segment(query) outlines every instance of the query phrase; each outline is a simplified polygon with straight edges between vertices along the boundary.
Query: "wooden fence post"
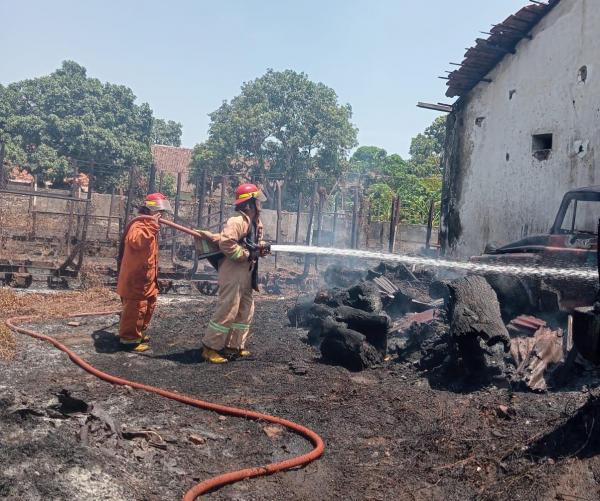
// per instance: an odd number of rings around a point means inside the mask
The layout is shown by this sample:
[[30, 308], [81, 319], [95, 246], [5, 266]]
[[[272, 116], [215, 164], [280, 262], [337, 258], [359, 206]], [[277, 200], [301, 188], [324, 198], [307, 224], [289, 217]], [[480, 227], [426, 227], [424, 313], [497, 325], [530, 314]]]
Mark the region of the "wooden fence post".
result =
[[[314, 182], [313, 190], [310, 203], [310, 208], [307, 232], [306, 243], [307, 246], [312, 246], [313, 240], [314, 214], [315, 210], [316, 198], [318, 191], [319, 182], [317, 181]], [[304, 270], [303, 274], [306, 276], [309, 272], [311, 259], [309, 255], [304, 255]]]
[[205, 199], [206, 187], [206, 171], [204, 168], [202, 171], [199, 187], [198, 200], [198, 213], [197, 224], [199, 228], [202, 228], [202, 220], [204, 212]]
[[360, 187], [356, 186], [354, 192], [353, 212], [352, 217], [351, 242], [351, 248], [356, 249], [358, 245], [358, 240], [357, 238], [359, 222], [358, 223], [359, 199], [359, 188]]
[[[180, 206], [180, 201], [182, 178], [182, 174], [180, 171], [177, 175], [177, 179], [176, 192], [174, 214], [174, 222], [178, 223], [179, 210]], [[176, 247], [176, 240], [177, 234], [175, 229], [173, 228], [171, 232], [171, 260], [174, 264], [175, 253]]]
[[398, 218], [399, 212], [400, 200], [398, 196], [393, 198], [392, 205], [390, 213], [390, 227], [389, 236], [388, 253], [394, 253], [396, 238]]
[[222, 176], [221, 192], [220, 201], [219, 227], [219, 231], [221, 231], [223, 227], [224, 219], [226, 190], [227, 188], [227, 178], [224, 176]]
[[148, 194], [157, 192], [156, 191], [156, 166], [153, 161], [151, 165], [150, 164], [149, 175], [148, 190]]
[[425, 246], [428, 251], [430, 248], [430, 243], [432, 232], [433, 223], [433, 219], [435, 203], [434, 199], [433, 198], [430, 202], [428, 217], [427, 228], [426, 238], [426, 242]]
[[[123, 227], [126, 228], [129, 221], [130, 214], [131, 210], [132, 200], [134, 195], [135, 181], [134, 183], [135, 171], [136, 171], [135, 166], [131, 165], [129, 172], [129, 182], [125, 213], [124, 218], [124, 222]], [[161, 173], [161, 182], [162, 180], [162, 171]]]
[[[275, 240], [277, 244], [281, 243], [281, 229], [282, 207], [282, 188], [283, 180], [276, 180], [276, 199], [277, 205], [276, 210], [277, 210], [276, 233]], [[275, 254], [275, 269], [279, 268], [278, 267], [278, 253]]]
[[6, 186], [8, 179], [8, 175], [7, 177], [6, 173], [4, 165], [5, 151], [5, 143], [4, 141], [0, 141], [0, 188], [4, 188]]
[[109, 209], [108, 220], [107, 225], [106, 240], [108, 241], [110, 237], [110, 231], [112, 223], [112, 216], [114, 204], [115, 196], [115, 188], [113, 187], [111, 191], [111, 195]]
[[334, 197], [334, 212], [333, 216], [332, 233], [332, 247], [335, 247], [336, 245], [337, 222], [338, 218], [338, 212], [339, 206], [338, 208], [339, 198], [337, 194]]
[[303, 201], [303, 196], [302, 192], [300, 192], [298, 198], [298, 203], [296, 217], [296, 223], [295, 230], [294, 243], [297, 244], [298, 242], [300, 225], [301, 217], [301, 213]]

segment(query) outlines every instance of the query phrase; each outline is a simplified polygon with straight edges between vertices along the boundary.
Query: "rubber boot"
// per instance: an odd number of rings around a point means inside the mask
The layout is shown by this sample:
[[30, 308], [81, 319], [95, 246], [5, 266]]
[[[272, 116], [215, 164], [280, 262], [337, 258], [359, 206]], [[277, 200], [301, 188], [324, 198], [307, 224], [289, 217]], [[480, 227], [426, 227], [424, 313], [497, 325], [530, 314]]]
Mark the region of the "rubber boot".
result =
[[206, 361], [210, 363], [220, 364], [229, 362], [227, 361], [229, 360], [216, 351], [206, 347], [204, 347], [202, 351], [202, 358]]
[[144, 352], [150, 349], [150, 346], [145, 342], [142, 341], [138, 343], [122, 343], [121, 341], [120, 345], [121, 349], [125, 351], [130, 351], [140, 353]]
[[251, 352], [247, 350], [243, 349], [225, 348], [224, 352], [224, 356], [228, 358], [230, 360], [234, 360], [238, 358], [249, 357], [251, 354]]

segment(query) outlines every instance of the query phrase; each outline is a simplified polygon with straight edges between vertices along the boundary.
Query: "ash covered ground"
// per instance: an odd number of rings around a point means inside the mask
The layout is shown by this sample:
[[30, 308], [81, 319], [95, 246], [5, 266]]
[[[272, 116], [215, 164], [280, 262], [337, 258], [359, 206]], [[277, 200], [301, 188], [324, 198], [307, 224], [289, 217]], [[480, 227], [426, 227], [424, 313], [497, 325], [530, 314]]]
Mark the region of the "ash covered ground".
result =
[[[315, 430], [326, 442], [325, 455], [305, 468], [234, 484], [209, 495], [213, 499], [259, 500], [274, 499], [316, 500], [409, 499], [600, 499], [600, 405], [589, 388], [599, 381], [594, 371], [581, 372], [558, 391], [537, 394], [491, 383], [467, 389], [441, 385], [410, 360], [396, 354], [367, 370], [355, 372], [324, 362], [319, 349], [306, 343], [307, 331], [290, 326], [285, 313], [297, 303], [296, 295], [285, 294], [281, 297], [258, 295], [250, 359], [216, 367], [200, 362], [200, 338], [217, 301], [212, 297], [161, 302], [150, 330], [153, 350], [143, 355], [117, 352], [117, 316], [82, 319], [80, 326], [68, 326], [65, 319], [30, 325], [60, 339], [97, 367], [118, 376], [174, 390], [211, 401], [254, 409], [294, 420]], [[12, 361], [0, 362], [0, 497], [11, 499], [177, 499], [196, 482], [231, 469], [264, 464], [309, 451], [310, 445], [298, 436], [265, 424], [220, 416], [137, 391], [104, 383], [73, 365], [66, 356], [48, 344], [18, 335], [16, 356]]]

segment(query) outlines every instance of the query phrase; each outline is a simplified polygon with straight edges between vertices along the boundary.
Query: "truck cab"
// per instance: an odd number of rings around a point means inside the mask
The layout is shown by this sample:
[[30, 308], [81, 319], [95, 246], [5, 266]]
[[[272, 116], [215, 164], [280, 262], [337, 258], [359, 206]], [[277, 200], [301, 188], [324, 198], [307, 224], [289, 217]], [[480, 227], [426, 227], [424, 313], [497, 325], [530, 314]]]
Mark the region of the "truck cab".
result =
[[[600, 186], [590, 186], [569, 191], [564, 196], [553, 224], [548, 234], [533, 235], [497, 248], [487, 247], [483, 255], [472, 257], [472, 261], [494, 264], [537, 266], [563, 268], [598, 267], [598, 222], [600, 218]], [[557, 310], [569, 312], [576, 307], [592, 304], [598, 287], [598, 283], [584, 283], [574, 280], [525, 277], [510, 277], [491, 275], [486, 277], [496, 292], [502, 304], [503, 300], [515, 302], [521, 307], [527, 304], [532, 311], [552, 311]]]

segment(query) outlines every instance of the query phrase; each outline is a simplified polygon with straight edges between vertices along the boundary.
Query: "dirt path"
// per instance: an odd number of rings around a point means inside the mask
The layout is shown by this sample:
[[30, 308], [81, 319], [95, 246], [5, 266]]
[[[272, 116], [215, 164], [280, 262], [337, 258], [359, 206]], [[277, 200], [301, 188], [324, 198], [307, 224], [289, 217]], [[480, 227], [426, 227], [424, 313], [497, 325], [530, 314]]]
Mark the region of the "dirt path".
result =
[[[302, 342], [305, 332], [289, 327], [284, 313], [291, 301], [263, 298], [258, 301], [251, 359], [220, 366], [199, 363], [199, 340], [214, 306], [214, 297], [161, 305], [150, 331], [153, 349], [148, 356], [116, 352], [116, 317], [83, 320], [79, 327], [68, 327], [65, 320], [35, 326], [64, 340], [96, 366], [113, 374], [231, 405], [247, 407], [295, 420], [316, 430], [326, 441], [326, 456], [306, 468], [229, 486], [209, 496], [215, 499], [257, 500], [468, 499], [600, 499], [600, 465], [597, 423], [592, 410], [578, 422], [562, 426], [586, 401], [587, 395], [575, 384], [571, 390], [542, 396], [492, 388], [464, 395], [431, 388], [427, 380], [409, 366], [391, 363], [359, 374], [320, 363], [318, 351]], [[275, 461], [308, 450], [309, 444], [293, 434], [256, 423], [200, 411], [154, 396], [110, 386], [81, 371], [51, 346], [19, 336], [17, 357], [11, 362], [0, 362], [0, 497], [11, 499], [177, 499], [197, 481], [229, 469]], [[75, 398], [94, 404], [94, 412], [74, 412], [59, 403], [56, 395], [65, 389]], [[121, 439], [109, 430], [122, 424], [133, 434]], [[499, 405], [507, 405], [510, 415], [504, 415]]]

